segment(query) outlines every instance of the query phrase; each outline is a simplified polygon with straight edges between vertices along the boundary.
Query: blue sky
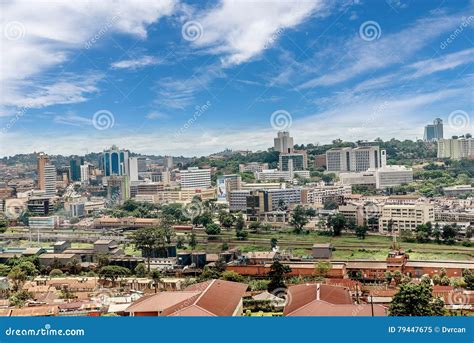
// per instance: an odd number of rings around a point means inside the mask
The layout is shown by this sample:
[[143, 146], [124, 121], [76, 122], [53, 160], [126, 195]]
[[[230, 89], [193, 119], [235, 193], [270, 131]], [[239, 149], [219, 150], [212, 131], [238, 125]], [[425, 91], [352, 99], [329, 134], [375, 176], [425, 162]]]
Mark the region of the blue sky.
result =
[[0, 156], [43, 150], [51, 154], [83, 154], [89, 151], [99, 151], [112, 144], [143, 153], [183, 155], [187, 156], [207, 154], [228, 148], [257, 150], [269, 147], [279, 128], [289, 129], [297, 143], [326, 143], [337, 138], [354, 141], [359, 139], [422, 138], [423, 126], [437, 117], [444, 119], [446, 135], [473, 132], [474, 1], [461, 0], [313, 1], [220, 1], [200, 2], [163, 0], [157, 1], [46, 2], [11, 1], [1, 2], [1, 41]]

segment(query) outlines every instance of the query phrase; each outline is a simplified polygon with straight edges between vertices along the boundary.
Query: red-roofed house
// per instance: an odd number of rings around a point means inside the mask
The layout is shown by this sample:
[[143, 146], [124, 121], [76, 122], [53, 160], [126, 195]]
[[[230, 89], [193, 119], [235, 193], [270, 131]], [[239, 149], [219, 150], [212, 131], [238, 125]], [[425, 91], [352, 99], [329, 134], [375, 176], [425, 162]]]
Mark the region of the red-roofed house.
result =
[[354, 304], [351, 297], [350, 290], [345, 287], [335, 286], [320, 284], [300, 284], [302, 285], [290, 286], [287, 291], [287, 303], [284, 310], [284, 316], [371, 316], [373, 311], [373, 316], [386, 316], [386, 311], [385, 307], [379, 305], [361, 304]]
[[245, 284], [221, 280], [211, 280], [204, 282], [189, 286], [184, 291], [168, 292], [164, 292], [142, 297], [130, 305], [125, 311], [132, 316], [238, 316], [242, 314], [243, 307], [242, 298], [246, 291], [248, 286]]

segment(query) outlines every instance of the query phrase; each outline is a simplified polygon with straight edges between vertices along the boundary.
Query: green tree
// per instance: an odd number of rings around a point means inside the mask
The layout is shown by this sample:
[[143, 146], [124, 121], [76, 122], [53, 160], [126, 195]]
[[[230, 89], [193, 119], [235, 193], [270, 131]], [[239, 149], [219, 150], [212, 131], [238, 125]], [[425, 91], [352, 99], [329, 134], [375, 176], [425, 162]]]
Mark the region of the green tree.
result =
[[442, 238], [444, 243], [450, 245], [454, 244], [455, 242], [455, 238], [457, 234], [457, 229], [456, 224], [452, 224], [454, 225], [446, 225], [443, 227], [442, 234]]
[[7, 276], [11, 269], [11, 267], [9, 265], [3, 264], [0, 263], [0, 276]]
[[341, 213], [337, 213], [335, 216], [331, 217], [330, 221], [329, 223], [332, 229], [334, 237], [335, 236], [340, 236], [343, 229], [345, 228], [346, 224], [346, 219]]
[[207, 235], [212, 236], [219, 235], [221, 232], [221, 228], [218, 224], [212, 223], [211, 223], [206, 226], [205, 231]]
[[139, 277], [145, 277], [146, 273], [147, 272], [146, 267], [144, 263], [140, 263], [135, 267], [134, 271], [136, 276]]
[[9, 298], [9, 302], [10, 306], [19, 307], [23, 307], [28, 300], [33, 298], [33, 294], [25, 290], [21, 290], [15, 292], [11, 294]]
[[8, 278], [13, 281], [13, 289], [14, 291], [18, 291], [21, 287], [21, 286], [28, 278], [28, 276], [24, 270], [23, 270], [18, 266], [14, 266], [10, 271], [8, 274]]
[[99, 277], [106, 280], [110, 280], [112, 283], [112, 285], [115, 285], [116, 280], [127, 276], [130, 275], [130, 270], [127, 268], [119, 266], [114, 265], [110, 265], [101, 268], [98, 273]]
[[63, 270], [57, 269], [53, 269], [49, 272], [49, 276], [52, 278], [56, 278], [61, 277], [65, 274], [61, 271]]
[[441, 299], [432, 297], [432, 288], [426, 281], [419, 284], [408, 283], [400, 286], [400, 290], [395, 294], [389, 307], [389, 312], [391, 316], [440, 316], [444, 315], [444, 303]]
[[326, 277], [329, 271], [331, 270], [332, 266], [330, 262], [324, 261], [320, 261], [315, 264], [315, 274], [318, 276]]
[[198, 243], [197, 241], [196, 234], [193, 232], [192, 232], [189, 239], [189, 243], [188, 243], [192, 250], [194, 250], [196, 247]]
[[213, 222], [212, 217], [212, 215], [208, 212], [204, 212], [203, 214], [196, 216], [193, 220], [193, 224], [198, 226], [202, 226], [205, 227]]
[[226, 228], [231, 228], [234, 223], [236, 219], [234, 215], [231, 214], [224, 210], [220, 210], [218, 214], [218, 219], [221, 225]]
[[142, 228], [135, 231], [132, 237], [132, 241], [137, 249], [144, 251], [148, 253], [147, 259], [148, 271], [150, 271], [151, 252], [157, 249], [164, 248], [166, 244], [165, 232], [155, 227], [150, 227], [148, 228]]
[[286, 288], [286, 283], [285, 285], [284, 279], [285, 275], [291, 272], [291, 268], [287, 265], [285, 265], [279, 262], [280, 261], [275, 261], [271, 266], [268, 276], [270, 277], [270, 282], [268, 285], [268, 291], [271, 292], [279, 288]]
[[224, 271], [221, 275], [221, 279], [228, 281], [238, 282], [242, 282], [244, 281], [244, 277], [236, 272], [234, 271]]
[[474, 274], [468, 269], [464, 269], [462, 274], [464, 281], [466, 284], [466, 288], [469, 290], [474, 290]]
[[366, 234], [368, 230], [368, 227], [365, 225], [361, 226], [357, 226], [355, 229], [356, 236], [360, 239], [365, 239]]
[[302, 233], [303, 228], [309, 221], [307, 214], [307, 213], [304, 207], [300, 205], [298, 205], [293, 211], [291, 216], [290, 223], [294, 228], [294, 232], [298, 234]]
[[277, 247], [278, 243], [278, 239], [274, 237], [273, 238], [272, 237], [270, 241], [271, 243], [271, 248], [273, 249]]

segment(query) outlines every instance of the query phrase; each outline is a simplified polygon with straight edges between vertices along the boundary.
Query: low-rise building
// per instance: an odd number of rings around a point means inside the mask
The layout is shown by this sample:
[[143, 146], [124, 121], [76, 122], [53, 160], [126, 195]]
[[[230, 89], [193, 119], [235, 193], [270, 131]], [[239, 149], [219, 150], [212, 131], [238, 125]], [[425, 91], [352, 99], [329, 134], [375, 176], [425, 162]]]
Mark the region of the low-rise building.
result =
[[428, 222], [433, 222], [435, 219], [434, 206], [430, 204], [420, 203], [409, 205], [397, 205], [387, 204], [383, 206], [381, 216], [379, 219], [379, 232], [385, 232], [390, 231], [390, 225], [392, 230], [396, 231], [407, 230], [414, 230], [419, 225], [425, 224]]

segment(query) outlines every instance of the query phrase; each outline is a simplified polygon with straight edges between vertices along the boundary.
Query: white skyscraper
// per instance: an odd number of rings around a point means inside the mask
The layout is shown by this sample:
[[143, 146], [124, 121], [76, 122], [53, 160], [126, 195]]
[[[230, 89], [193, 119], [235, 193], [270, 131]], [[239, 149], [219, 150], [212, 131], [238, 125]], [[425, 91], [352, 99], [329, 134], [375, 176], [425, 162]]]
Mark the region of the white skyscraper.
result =
[[81, 182], [83, 182], [88, 183], [88, 182], [90, 178], [90, 174], [89, 172], [90, 168], [89, 166], [91, 165], [86, 162], [83, 166], [82, 164], [80, 167], [80, 172]]
[[56, 169], [54, 165], [50, 164], [46, 164], [44, 167], [44, 179], [43, 179], [45, 195], [49, 197], [52, 197], [56, 195]]
[[181, 186], [182, 189], [192, 189], [207, 188], [211, 187], [211, 169], [200, 169], [196, 167], [191, 167], [186, 170], [180, 170]]
[[294, 144], [293, 139], [287, 131], [279, 131], [276, 138], [274, 138], [274, 147], [275, 151], [278, 151], [285, 154], [288, 153], [292, 153], [293, 151]]

